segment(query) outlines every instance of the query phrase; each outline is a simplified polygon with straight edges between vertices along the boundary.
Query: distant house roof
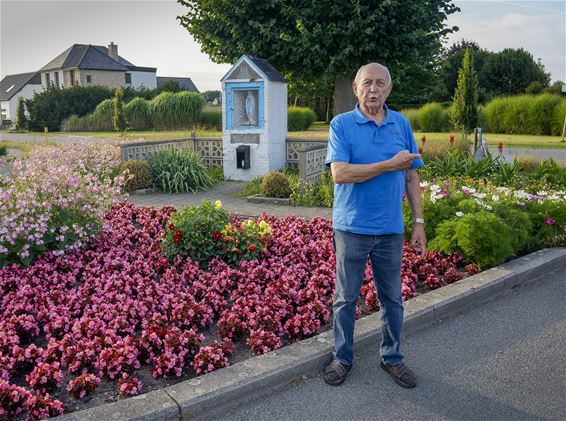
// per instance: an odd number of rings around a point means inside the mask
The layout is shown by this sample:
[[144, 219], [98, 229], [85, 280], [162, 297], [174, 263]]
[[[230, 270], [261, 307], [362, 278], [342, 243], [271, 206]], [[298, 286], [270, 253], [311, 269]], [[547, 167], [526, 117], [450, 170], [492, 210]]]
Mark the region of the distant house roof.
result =
[[0, 101], [8, 101], [26, 85], [29, 84], [41, 85], [41, 77], [39, 73], [35, 72], [25, 73], [12, 75], [8, 75], [0, 81]]
[[194, 84], [190, 78], [174, 77], [157, 77], [157, 86], [158, 88], [168, 81], [173, 81], [178, 83], [181, 88], [188, 91], [199, 92], [199, 91]]
[[130, 66], [126, 66], [130, 71], [145, 72], [151, 72], [155, 73], [157, 69], [158, 68], [148, 67], [132, 66], [134, 65]]
[[107, 47], [101, 46], [86, 45], [80, 44], [74, 44], [54, 59], [39, 70], [40, 72], [58, 69], [72, 68], [94, 70], [127, 71], [129, 66], [135, 66], [120, 56], [116, 60], [109, 56]]

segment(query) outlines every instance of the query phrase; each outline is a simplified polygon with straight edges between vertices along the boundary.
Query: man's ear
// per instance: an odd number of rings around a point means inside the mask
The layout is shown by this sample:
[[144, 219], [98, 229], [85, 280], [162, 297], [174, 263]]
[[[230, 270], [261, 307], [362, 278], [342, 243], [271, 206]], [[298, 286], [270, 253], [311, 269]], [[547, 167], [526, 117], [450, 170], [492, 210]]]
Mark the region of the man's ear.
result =
[[352, 87], [353, 93], [355, 98], [357, 99], [357, 93], [356, 84], [354, 83], [352, 83]]

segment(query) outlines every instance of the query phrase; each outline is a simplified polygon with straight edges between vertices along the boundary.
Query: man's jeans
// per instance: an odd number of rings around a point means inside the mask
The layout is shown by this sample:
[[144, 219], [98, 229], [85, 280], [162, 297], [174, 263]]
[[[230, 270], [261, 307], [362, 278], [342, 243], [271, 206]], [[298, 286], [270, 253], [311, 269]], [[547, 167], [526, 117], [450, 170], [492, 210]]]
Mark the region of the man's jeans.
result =
[[334, 243], [336, 254], [336, 286], [333, 305], [335, 349], [334, 358], [344, 364], [353, 365], [353, 339], [356, 303], [360, 294], [366, 264], [370, 256], [375, 283], [381, 307], [381, 313], [383, 340], [380, 349], [381, 359], [387, 365], [397, 365], [403, 361], [403, 355], [400, 351], [400, 341], [403, 319], [403, 309], [401, 287], [401, 269], [403, 234], [373, 235], [362, 235], [338, 230], [334, 230]]

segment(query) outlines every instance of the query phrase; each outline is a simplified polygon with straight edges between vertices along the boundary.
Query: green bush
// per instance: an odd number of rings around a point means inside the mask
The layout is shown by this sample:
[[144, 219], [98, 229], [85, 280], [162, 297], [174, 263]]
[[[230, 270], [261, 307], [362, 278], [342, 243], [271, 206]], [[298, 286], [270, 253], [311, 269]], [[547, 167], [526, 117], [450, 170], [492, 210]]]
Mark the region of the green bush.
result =
[[468, 214], [445, 221], [438, 225], [436, 229], [436, 236], [430, 243], [430, 248], [447, 253], [458, 253], [468, 260], [474, 262], [481, 268], [497, 265], [503, 263], [517, 251], [512, 247], [515, 240], [512, 230], [500, 217], [484, 210], [476, 213]]
[[559, 105], [556, 108], [553, 115], [552, 128], [552, 135], [562, 136], [563, 127], [566, 116], [566, 100], [563, 99]]
[[3, 145], [0, 145], [0, 157], [2, 156], [6, 156], [7, 154], [7, 146]]
[[190, 92], [180, 92], [178, 93], [164, 92], [155, 97], [151, 102], [151, 110], [153, 125], [155, 129], [162, 130], [189, 129], [196, 125], [204, 105], [204, 100], [201, 94]]
[[484, 128], [484, 131], [487, 126], [487, 117], [486, 113], [485, 108], [484, 106], [478, 106], [478, 116], [477, 114], [478, 120], [478, 127]]
[[147, 130], [151, 128], [151, 118], [150, 107], [149, 103], [146, 99], [139, 97], [134, 98], [124, 106], [124, 110], [126, 118], [129, 124], [130, 130]]
[[418, 125], [421, 131], [426, 132], [444, 132], [450, 130], [449, 115], [448, 110], [443, 107], [439, 104], [434, 102], [426, 104], [419, 110], [418, 117]]
[[206, 107], [201, 113], [199, 119], [199, 124], [202, 128], [210, 130], [221, 131], [222, 129], [222, 111], [220, 107]]
[[32, 98], [26, 101], [26, 107], [29, 113], [29, 128], [33, 131], [43, 131], [44, 127], [48, 127], [49, 131], [59, 131], [63, 121], [73, 115], [81, 117], [93, 111], [102, 100], [112, 98], [112, 91], [107, 88], [100, 86], [84, 87], [78, 86], [62, 89], [50, 84], [48, 88], [39, 92], [36, 92]]
[[500, 97], [494, 99], [487, 104], [485, 108], [486, 118], [486, 128], [488, 132], [495, 133], [505, 133], [504, 124], [505, 118], [507, 114], [507, 109], [509, 108], [510, 104], [506, 97]]
[[485, 109], [486, 115], [486, 128], [489, 132], [496, 133], [524, 134], [543, 135], [557, 135], [559, 131], [561, 132], [563, 121], [559, 122], [559, 116], [566, 114], [566, 100], [557, 95], [551, 94], [536, 95], [538, 96], [525, 95], [495, 98], [487, 104]]
[[159, 152], [152, 156], [149, 161], [156, 183], [163, 191], [176, 193], [187, 192], [194, 192], [206, 190], [214, 184], [214, 181], [210, 175], [199, 154], [191, 149], [168, 149]]
[[419, 123], [418, 114], [419, 116], [419, 110], [417, 109], [405, 109], [401, 111], [404, 116], [406, 117], [410, 124], [412, 129], [415, 131], [421, 131], [421, 129]]
[[527, 126], [525, 133], [539, 135], [551, 135], [553, 130], [553, 122], [556, 109], [559, 108], [562, 103], [566, 102], [560, 96], [551, 94], [543, 94], [532, 98], [526, 118]]
[[289, 179], [285, 174], [276, 171], [272, 171], [265, 175], [262, 180], [261, 187], [261, 192], [262, 196], [266, 197], [279, 198], [289, 198], [292, 192], [290, 184]]
[[114, 127], [113, 121], [114, 111], [114, 101], [111, 99], [107, 99], [98, 104], [98, 105], [92, 114], [85, 116], [85, 121], [84, 125], [89, 128], [85, 131], [112, 131]]
[[147, 161], [139, 160], [130, 160], [121, 164], [120, 169], [120, 173], [123, 174], [127, 171], [129, 178], [125, 185], [126, 191], [133, 191], [133, 190], [150, 188], [153, 186], [154, 180], [153, 174], [150, 166]]
[[219, 238], [221, 232], [230, 221], [230, 214], [223, 209], [220, 202], [213, 203], [209, 201], [204, 201], [198, 206], [185, 206], [173, 214], [168, 222], [162, 245], [167, 257], [172, 258], [178, 254], [188, 256], [195, 261], [203, 263], [222, 253], [222, 243]]
[[301, 131], [306, 130], [316, 121], [317, 117], [315, 112], [311, 108], [305, 107], [288, 107], [288, 131]]

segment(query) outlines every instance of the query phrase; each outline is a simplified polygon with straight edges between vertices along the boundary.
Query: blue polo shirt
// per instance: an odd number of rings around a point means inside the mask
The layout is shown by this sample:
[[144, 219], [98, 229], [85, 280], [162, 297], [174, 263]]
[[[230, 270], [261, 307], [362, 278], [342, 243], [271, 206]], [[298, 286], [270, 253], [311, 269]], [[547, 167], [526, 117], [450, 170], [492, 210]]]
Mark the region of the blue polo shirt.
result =
[[[385, 173], [360, 183], [334, 184], [333, 228], [354, 233], [375, 235], [404, 233], [402, 214], [402, 199], [405, 188], [405, 171], [395, 171]], [[419, 153], [410, 125], [402, 114], [389, 109], [385, 106], [386, 116], [379, 125], [364, 115], [357, 106], [353, 111], [338, 115], [331, 121], [326, 162], [327, 167], [333, 162], [342, 162], [356, 164], [367, 164], [388, 160], [401, 150], [407, 150], [412, 153]], [[424, 161], [420, 158], [413, 161], [411, 169], [421, 168]]]

